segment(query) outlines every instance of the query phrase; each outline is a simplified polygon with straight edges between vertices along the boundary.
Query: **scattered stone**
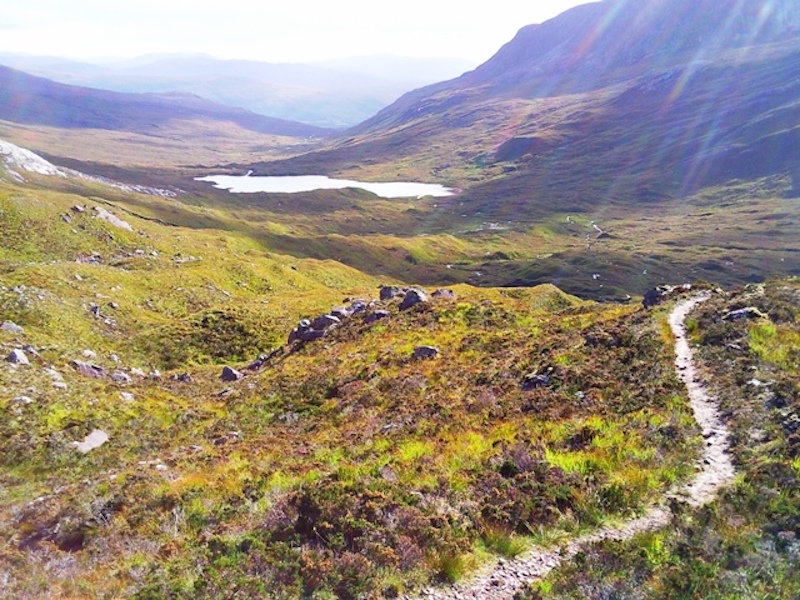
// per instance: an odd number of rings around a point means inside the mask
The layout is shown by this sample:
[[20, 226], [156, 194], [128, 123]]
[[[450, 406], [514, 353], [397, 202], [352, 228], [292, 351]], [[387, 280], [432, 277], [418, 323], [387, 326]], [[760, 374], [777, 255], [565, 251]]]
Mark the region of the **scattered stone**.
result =
[[107, 373], [106, 369], [95, 364], [76, 360], [72, 360], [71, 364], [77, 371], [83, 375], [95, 378], [102, 378], [106, 377]]
[[111, 375], [111, 380], [117, 383], [126, 384], [130, 384], [133, 380], [131, 376], [124, 372], [119, 370], [114, 370]]
[[157, 464], [155, 467], [156, 470], [162, 472], [167, 471], [168, 469], [168, 467], [166, 465], [162, 464]]
[[345, 307], [340, 307], [335, 309], [330, 312], [330, 316], [331, 316], [340, 320], [338, 321], [342, 321], [350, 317], [352, 313], [351, 310]]
[[432, 298], [437, 299], [441, 299], [456, 300], [456, 294], [452, 290], [446, 289], [436, 289], [432, 294]]
[[351, 314], [360, 314], [366, 312], [368, 307], [368, 303], [364, 300], [360, 299], [357, 299], [352, 301], [350, 306]]
[[84, 213], [86, 209], [82, 206], [78, 205], [74, 205], [71, 210], [76, 213], [80, 213], [78, 214]]
[[680, 286], [661, 285], [646, 292], [643, 299], [643, 304], [644, 308], [650, 308], [663, 302], [671, 296], [684, 291], [690, 291], [692, 288], [691, 284], [684, 284]]
[[326, 330], [337, 325], [341, 324], [341, 320], [333, 315], [327, 314], [316, 318], [311, 324], [311, 329], [316, 330]]
[[324, 336], [326, 332], [323, 330], [319, 330], [309, 329], [300, 333], [299, 339], [305, 342], [309, 342], [317, 340]]
[[14, 398], [12, 402], [22, 404], [26, 405], [29, 405], [33, 403], [33, 399], [28, 396], [19, 396]]
[[68, 388], [67, 384], [65, 382], [61, 381], [56, 381], [52, 384], [55, 389], [63, 390], [67, 390]]
[[417, 289], [409, 289], [399, 307], [401, 311], [406, 310], [422, 303], [427, 303], [429, 300], [427, 295], [424, 291]]
[[161, 380], [162, 376], [161, 372], [158, 370], [152, 370], [149, 374], [150, 379], [157, 380]]
[[92, 360], [97, 358], [97, 356], [95, 352], [91, 350], [87, 349], [82, 351], [82, 356], [85, 358]]
[[6, 361], [13, 364], [22, 365], [30, 365], [29, 361], [25, 353], [20, 349], [15, 349], [6, 357]]
[[142, 378], [146, 377], [146, 375], [143, 369], [136, 367], [130, 369], [130, 371], [132, 376], [134, 376]]
[[132, 402], [136, 399], [135, 398], [134, 394], [127, 392], [120, 392], [120, 397], [123, 401], [128, 402]]
[[11, 321], [5, 321], [0, 326], [0, 330], [15, 334], [20, 334], [24, 333], [24, 328]]
[[390, 315], [389, 311], [385, 310], [377, 310], [367, 315], [364, 319], [364, 323], [369, 324], [374, 323], [382, 319], [388, 318]]
[[50, 377], [54, 381], [63, 381], [63, 376], [56, 370], [52, 367], [48, 367], [44, 369], [44, 373]]
[[734, 321], [747, 318], [750, 319], [769, 318], [756, 307], [751, 306], [729, 312], [723, 316], [723, 320], [728, 321]]
[[414, 359], [419, 360], [426, 360], [433, 359], [437, 358], [439, 354], [439, 350], [437, 348], [430, 346], [421, 346], [414, 349], [413, 354]]
[[29, 345], [24, 345], [23, 347], [23, 351], [32, 356], [35, 358], [41, 358], [41, 355], [39, 353], [33, 346]]
[[173, 374], [171, 377], [172, 380], [184, 383], [189, 383], [193, 381], [193, 379], [190, 374], [186, 373], [181, 374]]
[[522, 388], [524, 391], [528, 391], [545, 387], [550, 383], [550, 376], [543, 374], [538, 374], [534, 375], [530, 374], [525, 376], [522, 384]]
[[118, 217], [104, 208], [96, 205], [93, 210], [96, 212], [96, 217], [107, 222], [115, 227], [129, 231], [134, 231], [131, 225]]
[[243, 378], [244, 375], [239, 371], [228, 366], [224, 366], [221, 376], [222, 381], [229, 382], [237, 381]]
[[103, 445], [109, 440], [109, 437], [103, 430], [95, 429], [87, 436], [83, 442], [74, 441], [72, 444], [81, 453], [85, 454]]
[[393, 286], [382, 286], [381, 285], [379, 295], [381, 302], [386, 302], [394, 298], [403, 294], [403, 290], [401, 288]]

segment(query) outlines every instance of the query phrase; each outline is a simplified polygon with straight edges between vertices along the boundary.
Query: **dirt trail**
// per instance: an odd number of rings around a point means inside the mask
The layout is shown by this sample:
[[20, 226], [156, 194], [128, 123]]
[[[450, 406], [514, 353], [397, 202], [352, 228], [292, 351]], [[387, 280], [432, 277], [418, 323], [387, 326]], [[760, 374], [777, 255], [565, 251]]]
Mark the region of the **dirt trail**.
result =
[[[423, 590], [415, 600], [458, 600], [471, 598], [485, 600], [512, 600], [515, 593], [527, 583], [544, 577], [562, 562], [570, 559], [593, 543], [603, 540], [627, 540], [640, 533], [661, 528], [668, 524], [671, 518], [670, 510], [665, 506], [668, 498], [678, 498], [695, 507], [704, 505], [714, 499], [719, 489], [732, 482], [735, 473], [731, 459], [727, 452], [729, 445], [729, 432], [723, 423], [718, 411], [703, 382], [699, 380], [693, 360], [693, 355], [687, 339], [684, 322], [689, 312], [698, 304], [709, 299], [707, 293], [682, 302], [671, 312], [669, 323], [675, 336], [676, 368], [679, 376], [688, 389], [692, 410], [706, 440], [705, 452], [698, 462], [699, 472], [687, 485], [667, 493], [662, 504], [651, 508], [642, 516], [615, 526], [604, 527], [552, 549], [534, 549], [513, 560], [500, 560], [471, 579], [448, 588], [431, 588]], [[400, 600], [412, 600], [411, 596]]]

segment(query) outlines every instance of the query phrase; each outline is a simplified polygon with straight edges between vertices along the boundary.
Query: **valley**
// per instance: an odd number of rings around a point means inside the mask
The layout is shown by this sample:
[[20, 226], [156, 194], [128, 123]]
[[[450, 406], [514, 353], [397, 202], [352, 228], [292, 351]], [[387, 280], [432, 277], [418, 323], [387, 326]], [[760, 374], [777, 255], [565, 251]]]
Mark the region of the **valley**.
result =
[[[603, 0], [525, 29], [474, 71], [409, 92], [362, 123], [341, 131], [259, 114], [185, 94], [110, 91], [78, 87], [0, 66], [0, 598], [260, 598], [281, 599], [484, 598], [795, 598], [800, 592], [800, 426], [800, 204], [798, 182], [800, 10], [789, 0]], [[322, 176], [372, 184], [403, 181], [437, 185], [437, 195], [385, 197], [356, 186], [295, 192], [230, 192], [200, 178], [240, 178]]]

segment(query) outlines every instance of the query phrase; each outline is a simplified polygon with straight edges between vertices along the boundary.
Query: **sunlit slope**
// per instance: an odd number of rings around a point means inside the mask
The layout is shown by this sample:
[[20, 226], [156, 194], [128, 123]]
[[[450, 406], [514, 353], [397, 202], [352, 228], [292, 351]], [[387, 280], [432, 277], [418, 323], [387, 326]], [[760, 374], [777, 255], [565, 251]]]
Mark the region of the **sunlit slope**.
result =
[[[124, 208], [138, 201], [140, 210], [173, 201], [122, 194], [109, 204], [102, 189], [64, 192], [29, 185], [0, 186], [2, 229], [0, 319], [9, 324], [0, 333], [3, 356], [21, 348], [31, 364], [3, 363], [0, 378], [3, 441], [0, 507], [6, 589], [18, 598], [93, 596], [212, 598], [225, 593], [286, 598], [325, 594], [343, 598], [388, 597], [428, 581], [459, 578], [493, 554], [511, 556], [533, 542], [596, 525], [608, 516], [623, 516], [654, 498], [691, 471], [685, 459], [699, 442], [672, 366], [671, 341], [662, 323], [633, 306], [604, 306], [579, 300], [550, 286], [521, 290], [482, 290], [465, 286], [404, 311], [397, 299], [367, 309], [387, 312], [374, 323], [355, 315], [315, 343], [286, 345], [287, 334], [300, 318], [318, 315], [355, 298], [378, 299], [377, 280], [332, 261], [299, 260], [268, 252], [251, 236], [220, 229], [173, 227], [134, 216]], [[107, 443], [82, 455], [77, 445], [96, 429], [108, 435]], [[130, 223], [130, 231], [98, 218], [97, 204]], [[223, 364], [244, 372], [242, 379], [222, 381]], [[415, 349], [425, 346], [437, 349], [434, 359], [414, 359]], [[95, 365], [104, 375], [93, 379], [83, 367], [75, 360]], [[246, 369], [261, 353], [270, 354], [251, 370]], [[183, 206], [183, 215], [204, 210]]]

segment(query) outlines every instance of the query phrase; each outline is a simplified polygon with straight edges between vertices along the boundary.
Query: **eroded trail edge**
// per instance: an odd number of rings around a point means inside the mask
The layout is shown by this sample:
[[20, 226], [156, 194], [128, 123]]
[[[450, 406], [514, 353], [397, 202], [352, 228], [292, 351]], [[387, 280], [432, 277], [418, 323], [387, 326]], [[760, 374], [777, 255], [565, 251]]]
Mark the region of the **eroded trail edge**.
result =
[[[615, 526], [604, 527], [552, 549], [534, 549], [513, 560], [501, 560], [471, 579], [447, 588], [425, 588], [417, 599], [452, 600], [472, 598], [487, 600], [512, 600], [515, 593], [526, 584], [544, 577], [562, 562], [570, 559], [593, 543], [604, 540], [627, 540], [640, 533], [661, 528], [669, 523], [671, 514], [665, 503], [668, 498], [679, 499], [694, 507], [699, 507], [713, 500], [720, 489], [732, 482], [735, 472], [728, 450], [729, 446], [729, 431], [722, 421], [718, 408], [697, 373], [685, 328], [686, 317], [697, 305], [709, 299], [709, 294], [701, 294], [678, 304], [670, 314], [669, 321], [675, 339], [676, 367], [678, 375], [687, 388], [692, 410], [706, 441], [704, 451], [698, 462], [699, 472], [687, 484], [668, 493], [661, 504], [650, 508], [642, 516]], [[402, 600], [412, 600], [411, 596]]]

